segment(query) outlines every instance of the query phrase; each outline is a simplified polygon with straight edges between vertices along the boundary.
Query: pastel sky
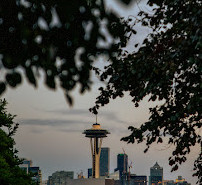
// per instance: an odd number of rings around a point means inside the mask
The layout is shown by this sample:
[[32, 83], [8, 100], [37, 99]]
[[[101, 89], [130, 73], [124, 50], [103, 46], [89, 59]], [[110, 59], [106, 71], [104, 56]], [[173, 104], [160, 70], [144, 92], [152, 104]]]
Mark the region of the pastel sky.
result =
[[[102, 84], [93, 76], [94, 85], [91, 90], [83, 95], [79, 94], [77, 88], [71, 93], [74, 98], [74, 107], [69, 107], [61, 90], [53, 91], [44, 86], [42, 77], [39, 83], [39, 87], [35, 89], [24, 80], [23, 84], [16, 89], [8, 89], [3, 97], [9, 102], [8, 109], [9, 112], [17, 115], [16, 120], [20, 125], [15, 137], [16, 142], [16, 146], [19, 151], [19, 156], [32, 159], [35, 166], [39, 166], [42, 170], [42, 175], [44, 180], [55, 171], [66, 170], [74, 170], [75, 174], [84, 171], [84, 174], [87, 175], [87, 168], [91, 168], [90, 141], [82, 135], [82, 130], [90, 128], [95, 121], [95, 116], [90, 113], [88, 109], [93, 106], [96, 98], [99, 94], [97, 88]], [[191, 152], [186, 163], [182, 165], [177, 172], [170, 173], [171, 168], [168, 164], [168, 159], [172, 152], [173, 146], [169, 146], [165, 143], [160, 145], [154, 145], [147, 154], [142, 153], [146, 146], [143, 144], [127, 144], [119, 140], [130, 133], [127, 129], [129, 125], [133, 125], [137, 127], [149, 119], [149, 107], [153, 106], [157, 103], [151, 103], [147, 101], [148, 97], [144, 99], [138, 108], [135, 108], [127, 92], [123, 98], [111, 101], [112, 102], [99, 110], [98, 121], [102, 127], [109, 130], [111, 134], [103, 141], [103, 147], [110, 147], [110, 170], [112, 173], [116, 165], [116, 157], [118, 153], [123, 153], [122, 148], [124, 148], [129, 157], [129, 161], [133, 163], [132, 172], [138, 175], [145, 175], [149, 176], [149, 168], [154, 165], [156, 161], [164, 168], [164, 179], [176, 179], [178, 175], [181, 175], [194, 185], [197, 179], [192, 177], [193, 162], [199, 152], [199, 147], [192, 148]], [[107, 2], [107, 7], [112, 8], [122, 16], [135, 15], [140, 8], [147, 8], [144, 1], [136, 7], [136, 4], [132, 5], [130, 10], [116, 4], [111, 0]], [[134, 42], [141, 42], [143, 37], [150, 31], [137, 26], [138, 36], [131, 41], [131, 48]], [[106, 59], [102, 58], [97, 65], [103, 66]]]

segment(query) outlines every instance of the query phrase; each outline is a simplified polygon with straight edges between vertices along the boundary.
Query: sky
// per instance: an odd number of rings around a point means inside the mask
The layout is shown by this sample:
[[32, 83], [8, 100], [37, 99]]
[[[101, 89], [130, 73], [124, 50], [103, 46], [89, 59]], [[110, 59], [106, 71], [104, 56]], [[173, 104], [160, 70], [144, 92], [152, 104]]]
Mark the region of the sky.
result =
[[[87, 177], [87, 169], [91, 167], [90, 141], [82, 133], [84, 129], [90, 128], [97, 118], [87, 110], [93, 106], [97, 96], [99, 95], [98, 88], [102, 84], [93, 76], [94, 83], [90, 92], [80, 95], [77, 87], [72, 93], [74, 100], [74, 104], [71, 108], [67, 103], [62, 90], [60, 89], [53, 91], [47, 88], [43, 82], [43, 78], [40, 79], [38, 88], [36, 89], [29, 85], [25, 79], [21, 86], [15, 89], [8, 89], [3, 96], [8, 102], [8, 111], [12, 114], [17, 115], [16, 120], [20, 125], [15, 137], [16, 147], [19, 152], [19, 156], [33, 160], [33, 165], [41, 167], [43, 180], [45, 180], [54, 172], [63, 170], [75, 172], [75, 176], [82, 171]], [[196, 184], [196, 178], [192, 178], [193, 170], [193, 163], [199, 152], [199, 147], [193, 147], [186, 163], [182, 165], [178, 171], [171, 173], [171, 168], [168, 164], [168, 159], [172, 152], [173, 146], [169, 146], [165, 143], [152, 146], [146, 155], [143, 152], [145, 148], [145, 144], [127, 144], [119, 139], [130, 134], [127, 128], [131, 125], [137, 127], [149, 119], [149, 108], [157, 104], [148, 102], [148, 96], [143, 100], [138, 108], [135, 108], [131, 101], [131, 97], [126, 93], [124, 97], [113, 100], [107, 105], [101, 108], [98, 115], [98, 123], [100, 123], [102, 128], [108, 129], [111, 134], [103, 140], [103, 147], [110, 147], [110, 173], [116, 168], [116, 158], [118, 153], [123, 153], [123, 148], [128, 155], [130, 163], [132, 161], [132, 173], [139, 175], [145, 175], [149, 176], [149, 170], [157, 161], [164, 171], [164, 179], [168, 180], [172, 180], [176, 179], [178, 175], [181, 175], [194, 185]], [[108, 8], [119, 12], [119, 14], [126, 17], [137, 14], [138, 10], [146, 8], [150, 11], [144, 4], [144, 1], [137, 6], [133, 4], [130, 9], [118, 5], [111, 0], [106, 2]], [[141, 42], [145, 35], [149, 33], [149, 30], [137, 27], [138, 34], [135, 38], [131, 40], [129, 50], [133, 48], [134, 42]], [[104, 66], [105, 58], [101, 58], [97, 65]]]

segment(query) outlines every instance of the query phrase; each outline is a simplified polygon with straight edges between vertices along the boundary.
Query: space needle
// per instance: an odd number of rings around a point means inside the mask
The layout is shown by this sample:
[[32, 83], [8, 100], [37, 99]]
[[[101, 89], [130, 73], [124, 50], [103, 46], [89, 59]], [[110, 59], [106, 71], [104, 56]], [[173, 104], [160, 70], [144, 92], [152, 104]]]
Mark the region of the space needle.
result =
[[100, 176], [100, 157], [102, 141], [104, 137], [107, 137], [107, 134], [111, 134], [106, 130], [101, 128], [100, 124], [96, 123], [94, 124], [93, 124], [91, 129], [84, 130], [83, 134], [85, 134], [85, 138], [86, 137], [90, 138], [91, 151], [92, 155], [92, 177], [95, 178], [99, 178]]

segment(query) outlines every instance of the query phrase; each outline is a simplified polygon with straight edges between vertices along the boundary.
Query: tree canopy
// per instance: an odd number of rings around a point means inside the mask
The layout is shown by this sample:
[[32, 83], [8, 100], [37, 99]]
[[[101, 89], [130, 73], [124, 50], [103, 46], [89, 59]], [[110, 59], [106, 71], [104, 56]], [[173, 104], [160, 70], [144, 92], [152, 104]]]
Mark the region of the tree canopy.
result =
[[41, 1], [29, 0], [24, 1], [18, 0], [2, 0], [0, 4], [0, 58], [1, 56], [0, 71], [5, 70], [6, 74], [0, 82], [0, 95], [4, 92], [7, 86], [16, 87], [21, 84], [23, 76], [18, 69], [22, 69], [27, 79], [32, 85], [37, 86], [39, 74], [39, 70], [44, 72], [45, 84], [52, 89], [56, 89], [58, 85], [63, 89], [70, 105], [72, 102], [69, 92], [78, 84], [80, 84], [80, 92], [82, 93], [90, 88], [92, 83], [90, 77], [90, 72], [93, 68], [92, 64], [97, 55], [106, 54], [111, 54], [117, 49], [117, 45], [113, 42], [108, 41], [107, 33], [114, 39], [122, 40], [122, 45], [126, 44], [125, 27], [118, 17], [111, 12], [105, 12], [103, 1], [84, 1], [78, 0], [72, 1], [60, 0], [62, 1], [50, 0]]
[[29, 185], [34, 184], [31, 179], [31, 177], [26, 174], [24, 170], [20, 169], [19, 165], [22, 161], [18, 158], [17, 153], [18, 151], [14, 148], [15, 142], [13, 138], [14, 135], [18, 127], [18, 124], [13, 122], [13, 120], [15, 116], [11, 115], [12, 114], [7, 113], [6, 106], [6, 101], [0, 99], [0, 139], [1, 137], [0, 144], [0, 184], [5, 185], [17, 185], [15, 184], [22, 185]]
[[[142, 23], [142, 26], [150, 27], [153, 31], [147, 36], [142, 45], [134, 45], [140, 49], [131, 53], [126, 51], [127, 42], [132, 35], [136, 33], [130, 20], [121, 19], [113, 13], [106, 10], [103, 1], [82, 1], [48, 0], [38, 1], [2, 0], [0, 4], [0, 54], [1, 58], [0, 69], [6, 73], [0, 83], [0, 95], [4, 92], [7, 86], [15, 87], [22, 83], [22, 75], [18, 69], [23, 70], [28, 81], [36, 87], [39, 70], [43, 71], [46, 85], [54, 90], [59, 85], [64, 91], [68, 101], [72, 104], [72, 100], [69, 94], [77, 84], [80, 84], [80, 93], [88, 90], [91, 86], [90, 72], [94, 70], [107, 85], [100, 88], [100, 95], [97, 99], [95, 107], [90, 109], [93, 113], [97, 114], [98, 109], [117, 97], [123, 97], [125, 92], [129, 92], [136, 108], [145, 96], [150, 96], [149, 101], [160, 101], [159, 105], [150, 108], [150, 119], [139, 128], [129, 127], [131, 135], [122, 139], [130, 143], [147, 141], [145, 153], [153, 142], [163, 142], [163, 137], [168, 138], [168, 144], [173, 144], [175, 148], [172, 155], [169, 159], [169, 163], [175, 171], [180, 164], [186, 161], [186, 155], [191, 152], [191, 147], [197, 144], [202, 146], [201, 133], [201, 111], [202, 99], [201, 95], [202, 89], [201, 77], [202, 67], [201, 61], [202, 57], [202, 32], [201, 28], [202, 22], [202, 1], [182, 0], [149, 0], [148, 4], [154, 9], [151, 15], [147, 12], [141, 11], [136, 18], [136, 22]], [[97, 56], [104, 55], [108, 56], [109, 60], [103, 73], [93, 66]], [[201, 158], [202, 152], [195, 164], [196, 175], [201, 183]], [[129, 4], [131, 0], [123, 0], [124, 3]]]
[[[100, 106], [103, 106], [113, 99], [124, 96], [124, 92], [129, 92], [136, 108], [146, 95], [150, 97], [149, 101], [160, 101], [159, 105], [150, 108], [150, 117], [148, 121], [142, 124], [140, 128], [130, 127], [131, 135], [121, 139], [130, 143], [146, 141], [147, 147], [145, 153], [153, 142], [162, 143], [164, 137], [168, 138], [168, 144], [173, 144], [175, 148], [172, 155], [169, 159], [169, 163], [172, 167], [172, 171], [177, 170], [179, 165], [186, 161], [186, 155], [191, 152], [191, 147], [198, 145], [202, 147], [201, 129], [202, 125], [202, 98], [201, 94], [202, 90], [202, 80], [201, 82], [202, 69], [202, 5], [201, 1], [183, 0], [165, 0], [159, 1], [149, 0], [148, 3], [151, 6], [156, 5], [153, 9], [154, 14], [150, 15], [146, 12], [140, 11], [136, 21], [141, 22], [143, 26], [151, 27], [153, 32], [147, 36], [142, 45], [137, 52], [128, 53], [122, 49], [119, 56], [111, 58], [112, 62], [101, 75], [101, 81], [107, 81], [106, 88], [100, 87], [100, 95], [96, 101], [96, 105], [90, 110], [96, 113]], [[202, 160], [201, 162], [202, 148], [198, 159], [196, 159], [195, 169], [197, 172], [193, 175], [198, 176], [198, 183], [202, 182], [201, 170]], [[123, 56], [121, 53], [125, 53]]]

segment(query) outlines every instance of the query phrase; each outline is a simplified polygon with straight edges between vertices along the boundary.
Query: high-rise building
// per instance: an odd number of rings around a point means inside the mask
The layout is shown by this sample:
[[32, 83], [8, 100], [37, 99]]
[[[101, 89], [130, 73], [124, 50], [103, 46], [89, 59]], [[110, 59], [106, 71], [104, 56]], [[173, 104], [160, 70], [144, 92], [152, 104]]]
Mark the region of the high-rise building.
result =
[[100, 176], [108, 176], [109, 174], [110, 158], [110, 149], [107, 147], [103, 147], [102, 149], [101, 147], [100, 162]]
[[149, 185], [158, 185], [158, 183], [163, 181], [163, 168], [159, 166], [160, 165], [156, 162], [154, 166], [150, 168], [150, 172]]
[[24, 159], [23, 158], [22, 164], [21, 164], [18, 166], [28, 174], [29, 173], [28, 169], [30, 168], [28, 167], [32, 167], [32, 160]]
[[33, 181], [40, 185], [42, 184], [42, 175], [41, 171], [39, 167], [33, 167], [32, 162], [32, 160], [24, 159], [22, 163], [22, 164], [19, 165], [19, 166], [22, 170], [26, 171], [27, 175], [28, 173], [30, 174]]
[[42, 185], [40, 184], [42, 184], [42, 175], [41, 171], [39, 167], [29, 167], [29, 169], [28, 170], [32, 177], [32, 180], [38, 184]]
[[117, 168], [113, 171], [119, 171], [119, 175], [121, 180], [126, 179], [128, 170], [128, 155], [126, 154], [118, 154], [117, 157]]
[[32, 167], [33, 162], [31, 161], [33, 160], [24, 159], [23, 161], [23, 165], [27, 165], [28, 167]]
[[91, 178], [92, 176], [92, 168], [88, 168], [88, 178]]

